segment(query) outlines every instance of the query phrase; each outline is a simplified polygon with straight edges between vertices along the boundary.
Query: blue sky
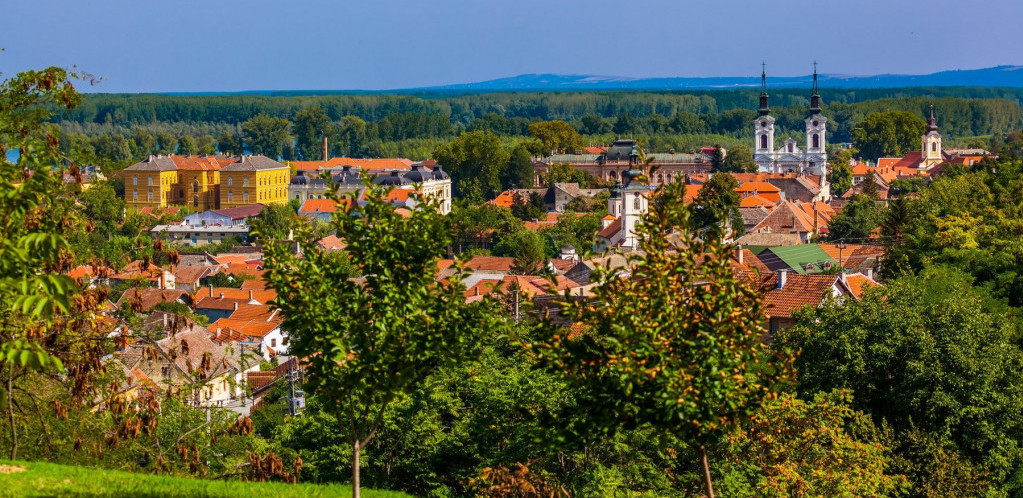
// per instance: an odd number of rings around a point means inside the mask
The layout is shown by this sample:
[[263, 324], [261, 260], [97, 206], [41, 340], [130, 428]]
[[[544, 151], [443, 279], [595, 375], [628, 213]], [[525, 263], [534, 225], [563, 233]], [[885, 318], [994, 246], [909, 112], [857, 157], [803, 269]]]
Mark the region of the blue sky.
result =
[[1023, 3], [1013, 0], [934, 0], [927, 2], [864, 0], [840, 2], [825, 0], [712, 0], [703, 2], [660, 0], [607, 1], [601, 0], [372, 0], [362, 1], [172, 0], [1, 0], [0, 71], [5, 74], [52, 65], [77, 67], [105, 78], [102, 84], [86, 91], [126, 92], [165, 91], [235, 91], [265, 89], [389, 89], [469, 82], [530, 73], [591, 74], [642, 77], [691, 76], [741, 76], [758, 74], [761, 60], [767, 60], [769, 75], [807, 74], [818, 59], [821, 72], [856, 74], [899, 73], [915, 74], [1023, 63], [1023, 30], [1018, 29]]

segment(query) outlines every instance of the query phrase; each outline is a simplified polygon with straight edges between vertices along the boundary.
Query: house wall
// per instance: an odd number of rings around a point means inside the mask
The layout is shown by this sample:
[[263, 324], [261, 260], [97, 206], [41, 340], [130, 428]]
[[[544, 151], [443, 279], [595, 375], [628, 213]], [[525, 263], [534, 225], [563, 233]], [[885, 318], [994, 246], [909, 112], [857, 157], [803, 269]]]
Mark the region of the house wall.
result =
[[125, 196], [128, 207], [136, 209], [144, 207], [165, 207], [175, 203], [173, 187], [178, 182], [178, 171], [125, 171]]
[[288, 192], [290, 171], [288, 167], [251, 171], [220, 171], [220, 208], [237, 207], [257, 203], [266, 205], [271, 204], [286, 204], [288, 200]]

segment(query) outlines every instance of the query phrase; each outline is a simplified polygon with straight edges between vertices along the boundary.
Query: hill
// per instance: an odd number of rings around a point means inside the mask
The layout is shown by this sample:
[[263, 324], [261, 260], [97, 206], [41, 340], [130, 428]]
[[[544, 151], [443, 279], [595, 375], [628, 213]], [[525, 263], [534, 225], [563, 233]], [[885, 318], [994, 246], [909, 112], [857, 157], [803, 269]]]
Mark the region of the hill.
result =
[[[453, 91], [482, 92], [508, 91], [629, 90], [715, 90], [749, 88], [760, 88], [760, 78], [756, 76], [746, 77], [698, 77], [634, 78], [615, 76], [541, 74], [525, 74], [511, 77], [478, 82], [429, 87], [417, 89], [427, 91]], [[819, 86], [830, 88], [858, 88], [862, 89], [931, 86], [970, 86], [1023, 88], [1023, 66], [1004, 65], [990, 68], [970, 70], [952, 70], [923, 75], [882, 74], [865, 76], [837, 74], [819, 74]], [[812, 75], [789, 77], [769, 77], [768, 86], [775, 88], [802, 88], [811, 86]]]
[[[151, 475], [59, 465], [41, 462], [0, 462], [0, 496], [105, 496], [134, 497], [216, 497], [259, 496], [288, 497], [319, 497], [352, 496], [351, 487], [343, 485], [330, 485], [267, 483], [207, 480]], [[368, 498], [404, 498], [408, 496], [403, 493], [362, 489], [362, 495]]]

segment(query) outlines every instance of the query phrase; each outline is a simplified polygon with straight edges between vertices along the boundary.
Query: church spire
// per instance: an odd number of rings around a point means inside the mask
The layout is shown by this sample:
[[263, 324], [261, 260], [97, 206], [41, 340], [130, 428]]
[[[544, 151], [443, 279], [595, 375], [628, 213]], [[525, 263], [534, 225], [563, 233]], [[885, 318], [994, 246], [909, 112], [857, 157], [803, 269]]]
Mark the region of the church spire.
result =
[[770, 111], [768, 103], [768, 95], [766, 91], [766, 64], [762, 62], [762, 69], [761, 82], [762, 90], [760, 96], [760, 106], [758, 111], [760, 116], [765, 116], [770, 114]]
[[927, 126], [926, 131], [929, 132], [937, 132], [938, 128], [935, 117], [934, 112], [934, 106], [932, 103], [930, 106], [930, 115]]
[[812, 115], [821, 113], [821, 108], [820, 97], [818, 91], [818, 85], [817, 64], [815, 60], [814, 67], [812, 91], [810, 106], [809, 110]]

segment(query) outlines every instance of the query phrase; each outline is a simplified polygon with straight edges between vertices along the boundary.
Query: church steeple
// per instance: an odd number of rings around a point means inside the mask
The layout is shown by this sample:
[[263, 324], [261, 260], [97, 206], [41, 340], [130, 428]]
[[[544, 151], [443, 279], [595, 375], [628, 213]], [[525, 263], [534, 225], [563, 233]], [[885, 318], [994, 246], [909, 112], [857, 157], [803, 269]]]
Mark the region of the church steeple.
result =
[[765, 64], [762, 63], [762, 69], [761, 82], [762, 90], [760, 96], [760, 106], [758, 111], [760, 116], [766, 116], [770, 114], [770, 109], [768, 103], [768, 95], [766, 91], [766, 72]]
[[818, 86], [817, 63], [814, 61], [814, 70], [813, 77], [812, 92], [809, 110], [811, 115], [820, 114], [822, 110], [821, 109], [820, 97], [818, 91]]
[[927, 126], [926, 131], [929, 132], [937, 132], [938, 128], [935, 117], [934, 112], [934, 107], [932, 103], [930, 106], [930, 115]]

